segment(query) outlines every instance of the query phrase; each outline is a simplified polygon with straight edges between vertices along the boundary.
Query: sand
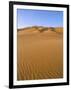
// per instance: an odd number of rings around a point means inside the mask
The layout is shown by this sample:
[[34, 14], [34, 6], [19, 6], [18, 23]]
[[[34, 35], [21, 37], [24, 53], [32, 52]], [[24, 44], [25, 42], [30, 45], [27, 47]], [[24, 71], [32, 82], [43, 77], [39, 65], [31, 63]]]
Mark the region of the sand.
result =
[[49, 28], [43, 28], [42, 30], [42, 27], [30, 27], [32, 28], [19, 29], [17, 33], [17, 80], [30, 80], [47, 79], [52, 79], [63, 78], [63, 28], [53, 28], [55, 29]]

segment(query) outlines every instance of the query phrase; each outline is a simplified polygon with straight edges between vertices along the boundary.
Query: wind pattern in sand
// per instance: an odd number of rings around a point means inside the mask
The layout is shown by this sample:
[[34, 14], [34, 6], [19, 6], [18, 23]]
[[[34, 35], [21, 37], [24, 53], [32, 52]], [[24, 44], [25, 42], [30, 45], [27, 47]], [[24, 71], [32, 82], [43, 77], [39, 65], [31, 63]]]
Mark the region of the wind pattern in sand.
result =
[[47, 79], [52, 79], [63, 78], [63, 28], [61, 27], [55, 27], [57, 28], [50, 27], [34, 26], [33, 27], [29, 27], [20, 29], [17, 30], [17, 80], [30, 80]]

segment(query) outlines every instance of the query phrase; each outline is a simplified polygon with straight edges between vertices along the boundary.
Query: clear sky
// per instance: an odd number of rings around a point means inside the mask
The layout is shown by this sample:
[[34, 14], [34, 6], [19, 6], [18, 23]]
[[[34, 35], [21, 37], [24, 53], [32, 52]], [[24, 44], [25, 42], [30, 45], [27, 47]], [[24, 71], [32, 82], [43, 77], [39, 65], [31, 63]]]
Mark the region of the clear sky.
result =
[[40, 26], [53, 27], [63, 27], [63, 11], [55, 11], [51, 10], [53, 11], [49, 10], [36, 10], [22, 9], [17, 9], [17, 28], [22, 28], [32, 26]]

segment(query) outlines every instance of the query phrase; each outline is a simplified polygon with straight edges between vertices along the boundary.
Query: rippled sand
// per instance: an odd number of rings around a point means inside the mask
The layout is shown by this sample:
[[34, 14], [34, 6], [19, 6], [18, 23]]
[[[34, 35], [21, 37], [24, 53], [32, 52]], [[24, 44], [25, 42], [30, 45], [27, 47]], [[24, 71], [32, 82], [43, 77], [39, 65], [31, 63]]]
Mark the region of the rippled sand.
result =
[[[40, 28], [41, 29], [37, 30], [38, 28], [29, 28], [27, 29], [18, 30], [17, 35], [17, 80], [30, 80], [45, 79], [52, 79], [63, 78], [63, 30], [61, 27], [60, 29], [58, 28], [53, 28], [55, 29], [49, 28], [44, 28], [47, 30], [39, 31], [43, 29]], [[61, 29], [61, 31], [59, 30]]]

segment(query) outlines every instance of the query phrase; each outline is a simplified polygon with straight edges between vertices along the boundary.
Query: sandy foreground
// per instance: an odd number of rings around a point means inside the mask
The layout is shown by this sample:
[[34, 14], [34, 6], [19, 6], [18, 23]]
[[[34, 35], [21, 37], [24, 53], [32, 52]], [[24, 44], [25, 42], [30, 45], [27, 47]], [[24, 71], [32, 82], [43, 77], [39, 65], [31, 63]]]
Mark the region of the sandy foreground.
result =
[[19, 29], [17, 33], [17, 80], [29, 80], [46, 79], [52, 79], [63, 78], [63, 29], [61, 28], [43, 28], [42, 30], [42, 27], [36, 28], [37, 27], [33, 27], [31, 28]]

